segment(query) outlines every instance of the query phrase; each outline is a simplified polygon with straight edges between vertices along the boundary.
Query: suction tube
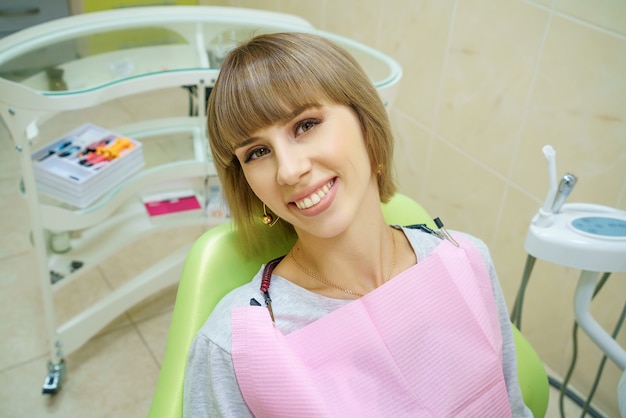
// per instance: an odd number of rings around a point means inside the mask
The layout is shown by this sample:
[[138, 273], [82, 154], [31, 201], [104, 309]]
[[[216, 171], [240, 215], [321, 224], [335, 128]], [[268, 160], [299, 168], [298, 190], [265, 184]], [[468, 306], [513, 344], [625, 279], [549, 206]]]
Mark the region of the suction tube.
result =
[[549, 214], [553, 213], [552, 212], [552, 208], [555, 198], [557, 191], [556, 157], [555, 159], [556, 152], [553, 147], [549, 145], [545, 145], [542, 149], [544, 155], [548, 162], [549, 186], [549, 191], [543, 206], [543, 211]]
[[550, 225], [550, 218], [553, 213], [552, 210], [553, 204], [558, 190], [557, 188], [556, 161], [556, 153], [553, 147], [549, 145], [545, 145], [542, 149], [544, 155], [548, 163], [549, 185], [549, 190], [544, 203], [543, 207], [540, 208], [534, 223], [538, 226], [546, 227]]

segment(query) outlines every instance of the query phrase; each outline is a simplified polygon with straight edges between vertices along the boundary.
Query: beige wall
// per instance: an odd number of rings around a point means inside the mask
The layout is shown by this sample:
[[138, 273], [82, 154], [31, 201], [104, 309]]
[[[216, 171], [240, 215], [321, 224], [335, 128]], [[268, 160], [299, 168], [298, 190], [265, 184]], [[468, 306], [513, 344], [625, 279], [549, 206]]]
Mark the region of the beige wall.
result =
[[[548, 188], [546, 163], [540, 148], [549, 143], [556, 149], [558, 176], [570, 170], [580, 179], [569, 201], [591, 202], [626, 209], [626, 3], [621, 0], [535, 0], [390, 0], [260, 0], [206, 1], [199, 3], [270, 9], [296, 14], [311, 21], [318, 28], [340, 34], [373, 46], [399, 60], [405, 73], [391, 115], [399, 146], [396, 161], [401, 190], [420, 201], [433, 215], [440, 216], [449, 228], [467, 231], [481, 237], [490, 246], [507, 300], [511, 306], [517, 291], [526, 255], [523, 245], [529, 221], [543, 201]], [[560, 375], [565, 375], [572, 355], [573, 295], [579, 271], [538, 261], [527, 290], [522, 329], [543, 360]], [[593, 304], [593, 313], [606, 328], [612, 329], [626, 300], [626, 273], [614, 274]], [[595, 376], [602, 353], [583, 335], [579, 334], [579, 360], [572, 383], [586, 398]], [[618, 416], [615, 390], [621, 371], [609, 360], [593, 402], [610, 416]], [[617, 339], [626, 347], [626, 329]]]

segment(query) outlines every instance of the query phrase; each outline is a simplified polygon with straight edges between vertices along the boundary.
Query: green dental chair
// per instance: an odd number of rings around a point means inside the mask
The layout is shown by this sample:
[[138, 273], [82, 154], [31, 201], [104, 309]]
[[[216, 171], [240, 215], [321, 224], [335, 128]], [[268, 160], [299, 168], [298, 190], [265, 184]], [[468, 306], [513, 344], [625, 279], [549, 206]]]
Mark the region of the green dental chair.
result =
[[[150, 418], [167, 418], [182, 417], [183, 385], [188, 349], [196, 333], [202, 326], [217, 303], [226, 293], [250, 280], [263, 263], [286, 253], [292, 246], [292, 242], [278, 242], [267, 246], [266, 253], [253, 259], [246, 259], [234, 249], [237, 236], [232, 223], [228, 222], [206, 232], [194, 243], [186, 259], [178, 289], [163, 362], [149, 415]], [[518, 376], [524, 401], [536, 417], [544, 417], [548, 403], [549, 389], [547, 375], [537, 354], [520, 332], [513, 326], [518, 362]], [[388, 223], [403, 225], [425, 223], [430, 227], [435, 228], [432, 219], [422, 207], [407, 196], [397, 194], [388, 203], [383, 205], [383, 212]]]

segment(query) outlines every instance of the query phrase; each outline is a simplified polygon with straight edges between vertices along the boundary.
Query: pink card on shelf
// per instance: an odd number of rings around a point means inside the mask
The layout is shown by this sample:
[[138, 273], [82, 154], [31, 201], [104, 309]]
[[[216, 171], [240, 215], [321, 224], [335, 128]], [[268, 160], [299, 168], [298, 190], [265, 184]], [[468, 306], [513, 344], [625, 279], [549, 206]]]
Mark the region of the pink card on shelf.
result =
[[163, 194], [143, 198], [144, 205], [147, 211], [150, 216], [158, 216], [193, 210], [201, 209], [200, 203], [194, 194], [189, 195], [189, 194], [182, 196], [175, 194], [169, 195]]

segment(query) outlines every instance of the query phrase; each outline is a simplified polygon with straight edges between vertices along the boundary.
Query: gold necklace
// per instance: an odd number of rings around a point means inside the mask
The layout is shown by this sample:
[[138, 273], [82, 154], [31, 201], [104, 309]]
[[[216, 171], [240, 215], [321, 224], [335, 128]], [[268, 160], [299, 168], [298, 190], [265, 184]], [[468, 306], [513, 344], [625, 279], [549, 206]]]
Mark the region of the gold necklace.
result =
[[[342, 291], [347, 294], [355, 296], [360, 297], [364, 296], [364, 294], [354, 291], [350, 289], [344, 288], [324, 278], [317, 273], [309, 270], [298, 262], [295, 257], [292, 249], [289, 253], [290, 257], [298, 268], [303, 272], [309, 276], [329, 286]], [[393, 247], [392, 260], [384, 282], [385, 283], [390, 280], [396, 263], [396, 245], [395, 236], [392, 230], [392, 239]]]

